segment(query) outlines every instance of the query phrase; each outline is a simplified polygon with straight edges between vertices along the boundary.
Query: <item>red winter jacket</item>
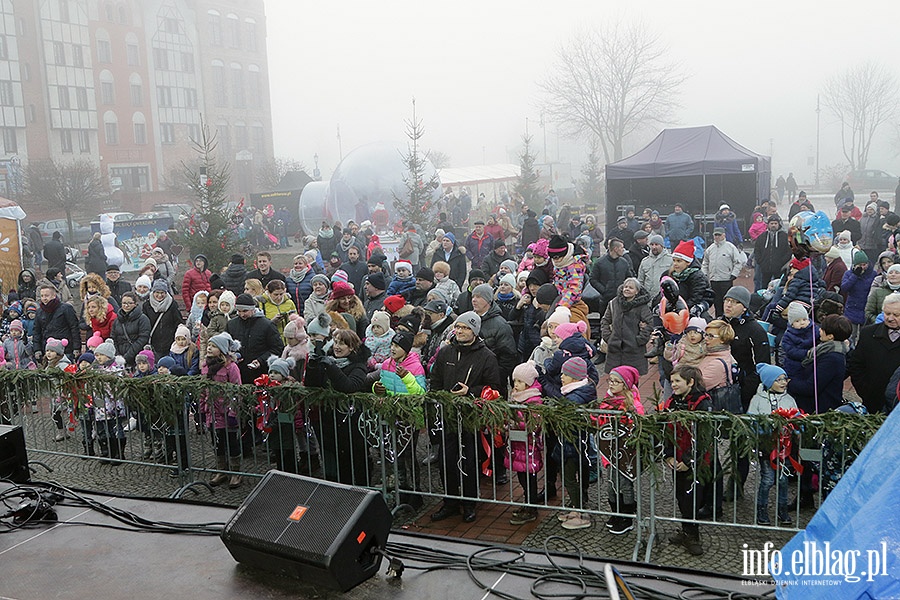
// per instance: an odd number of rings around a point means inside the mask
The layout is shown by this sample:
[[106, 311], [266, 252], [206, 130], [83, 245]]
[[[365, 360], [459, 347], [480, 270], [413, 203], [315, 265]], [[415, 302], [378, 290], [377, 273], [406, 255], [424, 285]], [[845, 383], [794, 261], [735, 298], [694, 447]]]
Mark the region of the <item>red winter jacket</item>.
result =
[[192, 267], [184, 275], [182, 286], [182, 296], [187, 312], [190, 312], [194, 295], [200, 291], [211, 291], [210, 278], [211, 274], [210, 270], [198, 271], [196, 267]]

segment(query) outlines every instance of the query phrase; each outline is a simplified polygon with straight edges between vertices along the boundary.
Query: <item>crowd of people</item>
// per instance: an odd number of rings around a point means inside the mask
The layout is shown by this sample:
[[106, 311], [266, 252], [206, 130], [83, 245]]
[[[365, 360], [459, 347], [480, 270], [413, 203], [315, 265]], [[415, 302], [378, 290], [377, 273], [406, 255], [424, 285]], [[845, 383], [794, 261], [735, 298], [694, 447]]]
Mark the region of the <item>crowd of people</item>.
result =
[[[59, 269], [23, 270], [0, 323], [6, 369], [90, 369], [124, 376], [199, 375], [213, 380], [264, 386], [294, 381], [343, 393], [369, 392], [386, 396], [441, 390], [457, 396], [504, 398], [524, 406], [513, 426], [528, 435], [494, 449], [489, 479], [504, 485], [510, 470], [519, 478], [526, 504], [510, 520], [520, 525], [538, 518], [532, 505], [556, 496], [560, 474], [569, 511], [560, 514], [566, 530], [592, 527], [584, 501], [599, 459], [608, 473], [611, 534], [630, 531], [636, 506], [632, 478], [606, 460], [610, 450], [590, 434], [573, 439], [526, 426], [525, 407], [553, 398], [581, 406], [643, 414], [645, 410], [713, 410], [731, 394], [733, 412], [767, 413], [795, 408], [811, 414], [832, 410], [883, 411], [894, 406], [900, 373], [900, 263], [896, 258], [900, 220], [874, 193], [862, 212], [844, 197], [838, 206], [834, 248], [812, 258], [794, 257], [777, 202], [762, 202], [745, 230], [728, 204], [721, 204], [708, 246], [696, 238], [694, 219], [679, 205], [666, 217], [649, 207], [638, 217], [630, 210], [602, 232], [595, 217], [548, 196], [541, 214], [510, 199], [464, 225], [472, 199], [450, 196], [433, 232], [404, 221], [397, 245], [399, 258], [391, 262], [370, 222], [322, 223], [315, 235], [308, 235], [285, 273], [274, 269], [269, 251], [257, 252], [253, 270], [238, 253], [220, 273], [209, 272], [206, 256], [198, 255], [179, 283], [166, 249], [157, 248], [131, 288], [116, 267], [84, 277], [76, 296], [68, 291]], [[353, 407], [298, 414], [286, 430], [275, 428], [283, 445], [279, 466], [315, 463], [324, 478], [354, 484], [368, 484], [369, 456]], [[475, 520], [479, 483], [484, 479], [481, 431], [428, 428], [428, 461], [438, 464], [447, 497], [430, 518]], [[685, 519], [708, 518], [722, 513], [722, 503], [742, 495], [750, 460], [742, 459], [731, 481], [701, 482], [695, 461], [718, 462], [714, 448], [705, 456], [691, 455], [690, 434], [680, 430], [664, 459], [674, 472], [678, 502]], [[205, 396], [194, 409], [197, 427], [211, 434], [220, 473], [210, 483], [240, 486], [240, 461], [260, 435], [225, 398]], [[91, 410], [78, 413], [84, 452], [112, 460], [122, 457], [130, 415], [120, 398], [95, 398]], [[179, 462], [186, 423], [162, 429], [138, 418], [146, 459]], [[767, 525], [769, 488], [778, 487], [776, 521], [790, 524], [786, 482], [762, 459], [756, 521]], [[638, 387], [653, 365], [665, 392], [661, 406], [647, 406]], [[698, 526], [688, 523], [672, 540], [694, 554], [702, 553]], [[811, 475], [803, 475], [799, 490], [801, 507], [813, 507], [815, 486]], [[62, 402], [52, 408], [60, 442], [71, 434]], [[602, 419], [596, 423], [628, 436], [631, 421]], [[847, 374], [863, 402], [846, 405], [843, 390]], [[789, 208], [789, 215], [813, 208], [802, 190]], [[415, 445], [397, 460], [409, 476]], [[754, 267], [753, 289], [735, 283]]]

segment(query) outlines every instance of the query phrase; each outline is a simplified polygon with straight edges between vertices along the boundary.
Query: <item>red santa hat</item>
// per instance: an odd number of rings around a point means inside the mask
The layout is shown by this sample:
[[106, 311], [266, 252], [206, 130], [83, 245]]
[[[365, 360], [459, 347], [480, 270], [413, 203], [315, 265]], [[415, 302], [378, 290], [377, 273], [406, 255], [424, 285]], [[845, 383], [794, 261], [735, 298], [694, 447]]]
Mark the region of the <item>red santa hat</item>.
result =
[[687, 262], [692, 262], [694, 259], [695, 245], [693, 240], [686, 240], [678, 244], [672, 254], [673, 258], [679, 258]]

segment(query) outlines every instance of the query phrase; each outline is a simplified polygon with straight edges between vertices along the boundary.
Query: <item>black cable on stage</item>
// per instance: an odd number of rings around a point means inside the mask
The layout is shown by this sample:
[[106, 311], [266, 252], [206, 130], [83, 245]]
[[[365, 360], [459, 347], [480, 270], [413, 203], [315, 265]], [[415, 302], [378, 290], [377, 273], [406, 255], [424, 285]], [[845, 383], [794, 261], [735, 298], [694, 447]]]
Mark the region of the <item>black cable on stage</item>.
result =
[[[56, 482], [48, 482], [27, 486], [15, 484], [0, 495], [0, 499], [8, 509], [7, 499], [16, 497], [31, 498], [37, 501], [40, 507], [42, 502], [49, 506], [56, 504], [85, 508], [98, 512], [123, 524], [125, 526], [77, 521], [65, 522], [57, 522], [53, 519], [54, 524], [89, 526], [136, 532], [216, 536], [220, 536], [225, 524], [221, 522], [191, 523], [178, 523], [149, 520], [129, 511], [104, 504]], [[49, 520], [35, 520], [33, 513], [22, 522], [10, 524], [0, 521], [6, 529], [0, 528], [0, 534], [26, 526], [31, 527], [48, 524]]]
[[[492, 546], [479, 549], [469, 554], [463, 554], [412, 544], [388, 542], [383, 555], [391, 561], [391, 569], [401, 572], [405, 568], [427, 573], [431, 571], [466, 569], [472, 581], [482, 590], [506, 600], [525, 600], [502, 591], [493, 589], [480, 581], [474, 573], [476, 569], [503, 573], [533, 580], [530, 592], [533, 598], [542, 600], [558, 599], [609, 598], [606, 579], [603, 575], [585, 566], [583, 553], [580, 547], [569, 539], [558, 536], [551, 536], [545, 541], [543, 551], [549, 565], [524, 562], [524, 551], [502, 546]], [[620, 574], [636, 597], [645, 600], [698, 600], [702, 599], [717, 600], [729, 599], [738, 600], [766, 600], [774, 598], [774, 589], [763, 594], [752, 594], [728, 591], [669, 575], [656, 575], [623, 569]], [[558, 541], [570, 546], [575, 550], [576, 566], [566, 566], [558, 564], [548, 546], [551, 541]], [[683, 591], [677, 595], [658, 591], [647, 586], [642, 580], [664, 582], [685, 587]], [[487, 560], [483, 555], [492, 552], [515, 553], [513, 558], [501, 560]], [[549, 592], [542, 589], [552, 584], [574, 586], [574, 590]], [[404, 565], [400, 559], [417, 563]]]

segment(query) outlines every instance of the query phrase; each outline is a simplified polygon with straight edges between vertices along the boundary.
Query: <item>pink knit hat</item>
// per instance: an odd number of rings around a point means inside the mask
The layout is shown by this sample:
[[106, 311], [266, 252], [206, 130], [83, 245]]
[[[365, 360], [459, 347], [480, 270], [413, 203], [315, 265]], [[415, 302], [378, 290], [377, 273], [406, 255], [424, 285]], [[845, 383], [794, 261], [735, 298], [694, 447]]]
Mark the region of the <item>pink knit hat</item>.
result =
[[561, 339], [566, 339], [574, 335], [582, 335], [587, 330], [587, 326], [582, 320], [575, 323], [564, 323], [557, 326], [555, 330], [555, 335]]
[[612, 369], [611, 373], [616, 373], [625, 382], [626, 389], [630, 389], [638, 385], [640, 375], [637, 369], [631, 366], [624, 365]]
[[523, 381], [525, 383], [529, 386], [533, 385], [538, 376], [537, 370], [533, 361], [528, 361], [517, 366], [513, 371], [512, 376], [513, 380]]
[[98, 347], [104, 341], [102, 337], [99, 333], [94, 333], [87, 341], [87, 348], [92, 351]]
[[533, 254], [541, 257], [548, 258], [549, 256], [548, 252], [549, 240], [545, 238], [541, 238], [535, 242], [530, 244], [528, 248], [532, 250]]

